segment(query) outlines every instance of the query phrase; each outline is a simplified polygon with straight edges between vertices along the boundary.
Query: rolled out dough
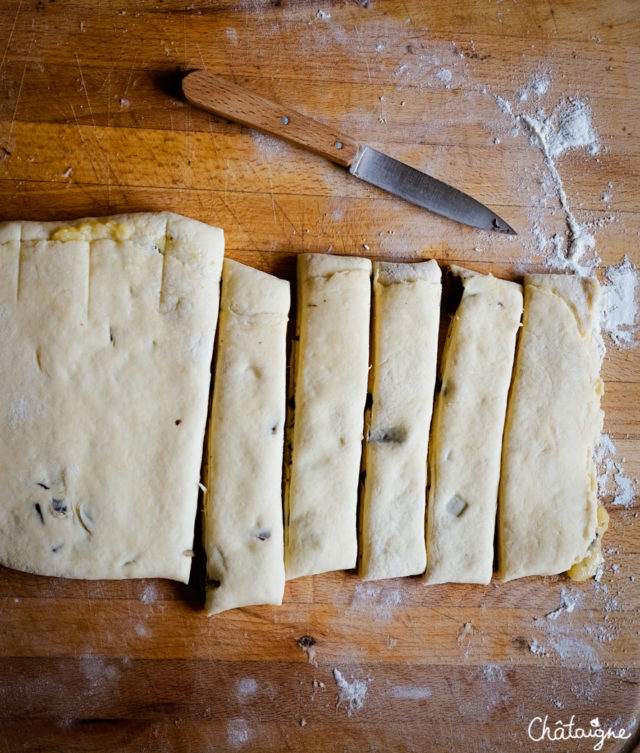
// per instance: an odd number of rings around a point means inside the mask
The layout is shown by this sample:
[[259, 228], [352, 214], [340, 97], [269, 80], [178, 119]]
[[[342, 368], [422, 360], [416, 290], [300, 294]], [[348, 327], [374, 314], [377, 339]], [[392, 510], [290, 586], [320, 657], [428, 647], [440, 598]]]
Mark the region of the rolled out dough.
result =
[[427, 566], [424, 578], [425, 583], [459, 582], [488, 584], [492, 576], [494, 554], [493, 547], [500, 469], [501, 450], [507, 400], [514, 358], [516, 337], [522, 311], [522, 288], [518, 284], [452, 267], [452, 272], [461, 278], [464, 288], [461, 300], [449, 327], [441, 365], [441, 386], [436, 401], [429, 452], [430, 484], [427, 518]]
[[[505, 429], [499, 509], [499, 566], [502, 579], [508, 580], [525, 576], [557, 574], [568, 570], [586, 558], [590, 559], [590, 571], [581, 568], [580, 578], [594, 573], [601, 559], [599, 549], [596, 474], [592, 455], [602, 426], [603, 415], [599, 405], [604, 386], [599, 376], [600, 360], [598, 349], [600, 288], [597, 280], [568, 275], [525, 275], [525, 308]], [[606, 516], [600, 515], [600, 531], [606, 528]]]
[[286, 398], [286, 333], [290, 300], [289, 282], [227, 259], [223, 267], [219, 330], [212, 409], [209, 430], [204, 537], [207, 560], [206, 608], [210, 615], [231, 608], [257, 604], [281, 604], [284, 588], [282, 488], [281, 484]]
[[371, 261], [361, 258], [315, 254], [301, 254], [298, 258], [298, 280], [297, 341], [295, 351], [295, 401], [294, 424], [291, 435], [291, 460], [285, 494], [285, 569], [287, 578], [355, 567], [357, 554], [356, 514], [365, 400], [367, 391]]
[[441, 272], [434, 260], [411, 264], [374, 263], [373, 287], [374, 301], [373, 365], [370, 374], [371, 407], [365, 439], [365, 476], [361, 518], [361, 550], [360, 575], [365, 580], [397, 577], [423, 573], [426, 561], [424, 527], [427, 472], [427, 451], [435, 382], [441, 290]]
[[0, 429], [3, 451], [0, 455], [0, 562], [10, 567], [48, 575], [83, 578], [163, 577], [188, 581], [208, 398], [212, 349], [217, 318], [219, 282], [223, 252], [223, 231], [171, 213], [149, 213], [63, 223], [12, 222], [0, 225], [0, 351]]

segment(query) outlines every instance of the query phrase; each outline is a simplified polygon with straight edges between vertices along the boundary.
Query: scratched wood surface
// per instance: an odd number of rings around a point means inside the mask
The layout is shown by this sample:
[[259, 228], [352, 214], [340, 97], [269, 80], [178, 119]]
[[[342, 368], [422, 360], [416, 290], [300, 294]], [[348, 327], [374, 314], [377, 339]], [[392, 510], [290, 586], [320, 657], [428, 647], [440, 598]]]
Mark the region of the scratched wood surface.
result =
[[[496, 105], [496, 94], [530, 114], [576, 95], [589, 104], [602, 149], [597, 157], [576, 149], [556, 162], [578, 222], [592, 222], [602, 266], [618, 263], [625, 253], [638, 264], [639, 97], [640, 33], [637, 2], [454, 0], [443, 5], [412, 0], [257, 0], [187, 1], [0, 0], [0, 219], [59, 219], [124, 211], [169, 209], [223, 227], [230, 257], [292, 279], [296, 253], [303, 250], [406, 259], [433, 257], [516, 279], [527, 269], [546, 269], [534, 228], [547, 238], [566, 229], [541, 153]], [[559, 576], [480, 586], [423, 586], [416, 577], [365, 585], [352, 573], [334, 573], [290, 582], [282, 606], [241, 609], [206, 619], [196, 578], [189, 587], [164, 581], [99, 582], [65, 581], [0, 570], [0, 751], [224, 751], [247, 750], [364, 751], [579, 751], [593, 749], [588, 741], [534, 742], [526, 735], [530, 719], [543, 716], [588, 727], [592, 718], [615, 730], [633, 725], [639, 711], [639, 591], [634, 577], [640, 566], [637, 501], [629, 508], [613, 505], [611, 487], [603, 496], [611, 516], [602, 581], [576, 585]], [[176, 72], [196, 68], [222, 74], [448, 181], [487, 203], [519, 231], [518, 239], [489, 237], [421, 211], [359, 182], [319, 157], [187, 107], [178, 95]], [[610, 347], [604, 364], [606, 422], [628, 477], [640, 477], [640, 351]], [[368, 687], [362, 709], [337, 708], [333, 668]], [[550, 87], [539, 102], [525, 102], [522, 92], [534, 75], [546, 75]], [[563, 587], [577, 603], [574, 610], [546, 617], [561, 605]], [[313, 635], [315, 654], [303, 652], [296, 639]], [[603, 750], [623, 750], [623, 741], [608, 741]]]

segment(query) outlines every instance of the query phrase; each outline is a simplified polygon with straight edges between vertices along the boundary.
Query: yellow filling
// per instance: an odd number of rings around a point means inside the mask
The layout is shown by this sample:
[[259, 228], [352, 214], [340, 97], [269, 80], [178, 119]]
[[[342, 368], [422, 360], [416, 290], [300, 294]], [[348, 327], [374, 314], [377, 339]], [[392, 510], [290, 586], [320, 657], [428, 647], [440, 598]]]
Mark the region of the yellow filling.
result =
[[81, 224], [62, 227], [53, 232], [51, 238], [56, 241], [72, 241], [76, 240], [85, 241], [89, 241], [97, 239], [110, 239], [118, 241], [123, 241], [129, 239], [133, 233], [133, 229], [132, 225], [111, 221], [103, 222], [96, 220], [92, 220]]
[[602, 561], [602, 538], [608, 528], [609, 522], [609, 516], [603, 505], [599, 505], [597, 511], [597, 520], [596, 537], [589, 547], [587, 553], [583, 559], [573, 565], [567, 572], [568, 577], [577, 581], [583, 581], [595, 575], [599, 565]]

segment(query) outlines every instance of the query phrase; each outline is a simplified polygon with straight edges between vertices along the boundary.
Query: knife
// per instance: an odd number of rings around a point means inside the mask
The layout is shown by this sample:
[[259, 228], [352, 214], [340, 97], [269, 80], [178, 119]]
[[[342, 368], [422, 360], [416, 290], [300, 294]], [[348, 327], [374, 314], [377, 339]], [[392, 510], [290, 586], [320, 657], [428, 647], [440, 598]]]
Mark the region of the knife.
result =
[[287, 106], [270, 101], [251, 91], [237, 85], [222, 77], [197, 69], [182, 79], [182, 90], [187, 100], [192, 104], [217, 115], [278, 137], [316, 153], [348, 169], [352, 175], [433, 212], [461, 223], [485, 230], [514, 235], [515, 231], [494, 212], [465, 193], [433, 177], [335, 131], [328, 126], [295, 111]]

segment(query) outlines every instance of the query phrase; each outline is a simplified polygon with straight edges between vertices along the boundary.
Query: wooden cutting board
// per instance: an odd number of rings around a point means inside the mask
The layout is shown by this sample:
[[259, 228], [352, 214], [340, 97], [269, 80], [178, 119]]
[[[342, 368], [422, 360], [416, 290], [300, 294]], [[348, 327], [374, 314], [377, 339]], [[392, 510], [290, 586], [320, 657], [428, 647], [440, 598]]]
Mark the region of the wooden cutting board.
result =
[[[589, 105], [601, 146], [599, 156], [576, 149], [556, 162], [577, 221], [592, 223], [602, 267], [618, 263], [625, 254], [638, 265], [639, 95], [640, 27], [637, 2], [584, 3], [579, 0], [536, 2], [455, 0], [441, 5], [413, 0], [220, 0], [115, 2], [48, 0], [0, 0], [0, 219], [58, 219], [136, 210], [172, 210], [225, 228], [228, 256], [291, 279], [299, 251], [333, 252], [391, 259], [433, 258], [516, 279], [527, 269], [546, 270], [534, 228], [547, 239], [566, 226], [541, 153], [496, 102], [499, 95], [518, 111], [550, 110], [566, 97], [576, 96]], [[637, 498], [631, 507], [613, 506], [611, 487], [604, 498], [611, 518], [602, 580], [576, 585], [561, 577], [533, 578], [504, 584], [423, 586], [418, 578], [364, 584], [350, 571], [305, 578], [287, 584], [284, 606], [236, 610], [208, 620], [202, 613], [198, 588], [161, 581], [103, 582], [65, 581], [0, 570], [0, 751], [561, 751], [591, 751], [594, 741], [532, 741], [526, 730], [536, 716], [588, 728], [592, 719], [615, 731], [633, 724], [640, 708], [638, 638], [640, 542]], [[517, 239], [489, 236], [446, 221], [366, 186], [321, 158], [187, 107], [179, 98], [174, 71], [199, 67], [218, 73], [295, 108], [458, 186], [490, 206], [519, 231]], [[611, 345], [604, 366], [606, 423], [629, 479], [640, 476], [640, 349], [622, 350]], [[334, 668], [366, 690], [361, 709], [338, 705]], [[548, 91], [534, 101], [528, 84], [536, 75], [549, 81]], [[631, 749], [633, 741], [608, 741], [604, 751]], [[316, 641], [305, 653], [297, 641], [305, 635]]]

